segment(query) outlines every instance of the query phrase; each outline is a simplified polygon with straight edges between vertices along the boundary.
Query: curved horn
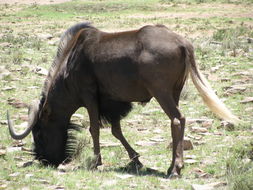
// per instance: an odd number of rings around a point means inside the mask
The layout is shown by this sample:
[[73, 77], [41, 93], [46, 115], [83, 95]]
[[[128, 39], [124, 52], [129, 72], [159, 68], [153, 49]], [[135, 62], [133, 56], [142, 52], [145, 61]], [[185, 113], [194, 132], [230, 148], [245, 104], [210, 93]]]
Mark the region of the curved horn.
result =
[[20, 140], [26, 137], [31, 131], [33, 126], [32, 125], [27, 128], [22, 134], [17, 134], [15, 133], [12, 120], [10, 120], [9, 113], [7, 110], [7, 118], [9, 131], [12, 138], [16, 140]]
[[17, 134], [15, 133], [13, 123], [11, 119], [10, 118], [8, 110], [7, 112], [7, 119], [9, 131], [12, 138], [16, 140], [20, 140], [26, 137], [31, 131], [33, 127], [37, 120], [38, 115], [37, 111], [38, 112], [39, 105], [38, 103], [33, 105], [31, 111], [29, 115], [29, 120], [27, 129], [21, 134]]

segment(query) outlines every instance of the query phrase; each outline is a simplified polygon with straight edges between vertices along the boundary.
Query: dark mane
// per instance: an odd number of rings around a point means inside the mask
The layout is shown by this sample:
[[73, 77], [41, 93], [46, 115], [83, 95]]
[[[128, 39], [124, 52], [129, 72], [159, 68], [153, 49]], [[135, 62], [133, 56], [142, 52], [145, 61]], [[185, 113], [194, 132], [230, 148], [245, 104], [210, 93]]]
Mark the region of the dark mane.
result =
[[49, 72], [45, 81], [44, 86], [42, 93], [42, 99], [45, 99], [55, 76], [58, 72], [60, 68], [60, 67], [64, 62], [65, 59], [70, 51], [73, 44], [73, 41], [75, 36], [81, 29], [93, 27], [89, 24], [91, 23], [83, 22], [85, 23], [79, 23], [67, 29], [63, 34], [60, 39], [60, 41], [58, 47], [56, 56], [49, 70]]
[[100, 95], [98, 102], [99, 102], [99, 110], [100, 118], [103, 122], [104, 123], [108, 123], [112, 124], [113, 122], [118, 121], [122, 119], [128, 115], [128, 114], [132, 109], [132, 103], [128, 102], [118, 101], [113, 100], [103, 95]]

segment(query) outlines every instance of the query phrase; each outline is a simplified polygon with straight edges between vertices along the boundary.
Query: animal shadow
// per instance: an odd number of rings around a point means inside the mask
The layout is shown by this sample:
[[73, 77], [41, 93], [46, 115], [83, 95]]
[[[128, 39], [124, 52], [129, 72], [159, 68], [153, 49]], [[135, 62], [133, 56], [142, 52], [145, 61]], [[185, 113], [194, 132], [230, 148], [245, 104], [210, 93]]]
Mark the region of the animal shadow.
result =
[[125, 173], [140, 176], [154, 176], [162, 178], [168, 178], [168, 175], [167, 177], [166, 173], [159, 171], [158, 170], [147, 167], [143, 167], [137, 166], [131, 162], [125, 166], [113, 169], [113, 171], [120, 173]]

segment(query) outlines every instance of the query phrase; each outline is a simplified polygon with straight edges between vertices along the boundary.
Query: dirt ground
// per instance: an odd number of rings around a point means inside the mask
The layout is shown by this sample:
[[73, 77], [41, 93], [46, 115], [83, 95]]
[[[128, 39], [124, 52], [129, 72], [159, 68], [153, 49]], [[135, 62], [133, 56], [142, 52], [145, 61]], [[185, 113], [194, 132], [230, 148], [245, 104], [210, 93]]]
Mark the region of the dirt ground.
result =
[[70, 0], [0, 0], [0, 4], [54, 4], [61, 3], [69, 1], [72, 1]]

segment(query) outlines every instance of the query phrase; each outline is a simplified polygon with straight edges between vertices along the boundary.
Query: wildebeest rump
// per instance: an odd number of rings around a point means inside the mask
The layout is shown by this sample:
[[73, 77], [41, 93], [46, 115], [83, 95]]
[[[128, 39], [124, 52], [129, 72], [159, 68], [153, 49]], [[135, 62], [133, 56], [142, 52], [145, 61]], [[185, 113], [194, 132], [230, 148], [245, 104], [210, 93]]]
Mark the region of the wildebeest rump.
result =
[[153, 96], [171, 120], [171, 128], [173, 143], [173, 151], [172, 162], [168, 171], [169, 176], [179, 175], [183, 164], [183, 143], [185, 123], [185, 118], [180, 112], [178, 106], [180, 94], [189, 73], [204, 102], [220, 117], [232, 122], [237, 120], [217, 97], [197, 68], [194, 58], [194, 50], [192, 44], [162, 25], [150, 26], [145, 26], [137, 30], [114, 33], [103, 32], [86, 23], [80, 23], [68, 29], [61, 38], [56, 57], [45, 82], [40, 101], [32, 106], [29, 113], [29, 125], [26, 131], [19, 135], [14, 132], [11, 120], [7, 113], [10, 133], [13, 138], [22, 139], [32, 131], [34, 142], [34, 149], [35, 157], [43, 163], [56, 166], [70, 158], [68, 143], [69, 137], [68, 130], [74, 126], [70, 124], [71, 115], [80, 107], [87, 108], [90, 121], [90, 131], [93, 141], [95, 155], [97, 159], [96, 166], [102, 164], [100, 152], [99, 137], [99, 130], [102, 120], [106, 121], [112, 125], [112, 134], [119, 139], [128, 152], [130, 158], [136, 166], [141, 167], [142, 165], [139, 160], [139, 155], [128, 143], [121, 131], [120, 121], [132, 108], [131, 102], [148, 102]]

